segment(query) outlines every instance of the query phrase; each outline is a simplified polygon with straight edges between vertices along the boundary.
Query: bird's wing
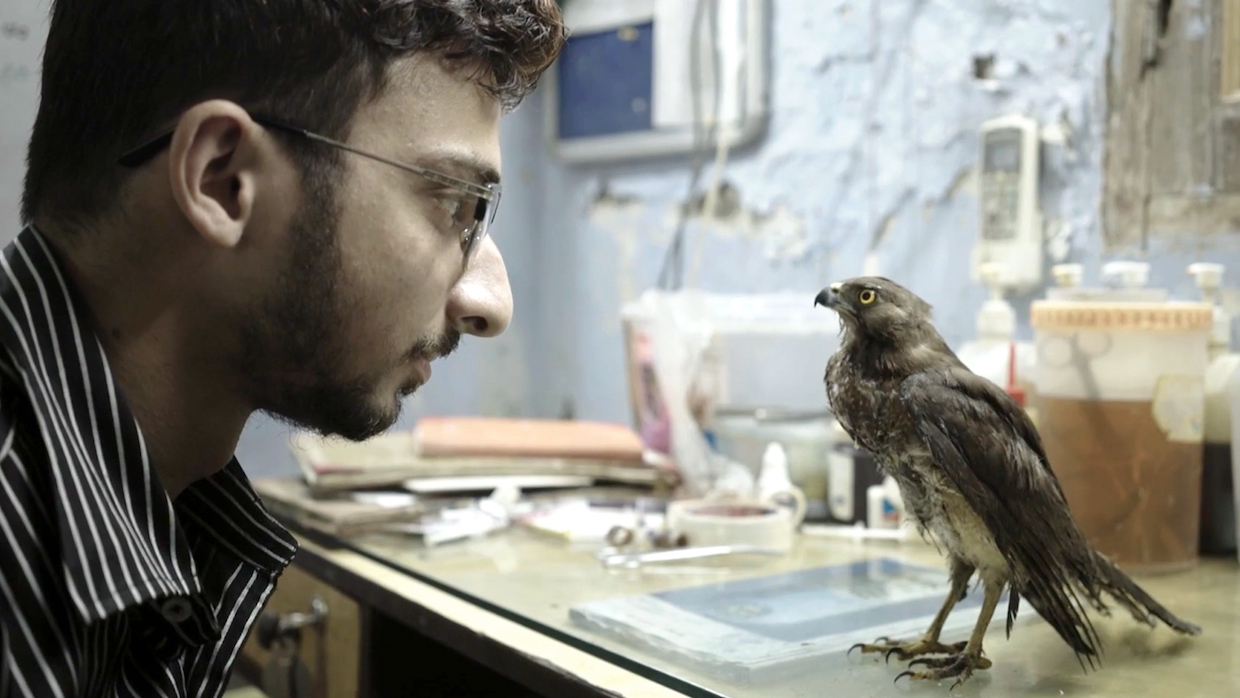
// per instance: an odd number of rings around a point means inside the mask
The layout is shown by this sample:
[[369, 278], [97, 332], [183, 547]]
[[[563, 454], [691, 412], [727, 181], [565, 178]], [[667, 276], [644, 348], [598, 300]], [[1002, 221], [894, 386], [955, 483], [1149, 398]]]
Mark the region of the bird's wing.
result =
[[998, 548], [1013, 568], [1023, 573], [1021, 592], [1081, 658], [1097, 655], [1099, 640], [1072, 585], [1078, 581], [1092, 606], [1100, 608], [1090, 548], [1072, 519], [1061, 488], [1049, 466], [1037, 432], [1025, 412], [993, 383], [961, 367], [917, 373], [903, 380], [899, 395], [917, 430], [940, 467], [987, 526]]

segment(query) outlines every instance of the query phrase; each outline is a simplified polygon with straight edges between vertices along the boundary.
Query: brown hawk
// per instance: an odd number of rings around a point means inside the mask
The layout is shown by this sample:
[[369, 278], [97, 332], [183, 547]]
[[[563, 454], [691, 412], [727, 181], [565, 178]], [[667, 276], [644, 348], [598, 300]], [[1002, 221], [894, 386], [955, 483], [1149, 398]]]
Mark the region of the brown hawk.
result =
[[[947, 656], [914, 660], [928, 669], [901, 673], [920, 679], [965, 681], [974, 670], [992, 666], [982, 654], [982, 640], [1005, 587], [1009, 593], [1006, 632], [1010, 635], [1021, 598], [1025, 599], [1076, 653], [1079, 661], [1093, 665], [1101, 643], [1084, 607], [1107, 613], [1104, 592], [1142, 622], [1154, 625], [1155, 617], [1180, 633], [1199, 635], [1200, 628], [1173, 615], [1107, 559], [1092, 548], [1073, 519], [1059, 483], [1049, 465], [1038, 432], [1023, 409], [997, 385], [971, 372], [953, 353], [931, 323], [929, 304], [894, 281], [879, 277], [861, 277], [835, 283], [820, 292], [814, 301], [839, 313], [842, 331], [839, 349], [828, 361], [824, 380], [831, 411], [856, 444], [872, 453], [880, 469], [897, 481], [907, 512], [923, 534], [932, 532], [949, 557], [951, 589], [940, 611], [920, 640], [904, 643], [881, 638], [874, 644], [857, 645], [865, 652], [885, 652], [907, 659], [932, 653]], [[980, 616], [968, 641], [949, 646], [939, 643], [941, 628], [975, 572], [985, 593]]]

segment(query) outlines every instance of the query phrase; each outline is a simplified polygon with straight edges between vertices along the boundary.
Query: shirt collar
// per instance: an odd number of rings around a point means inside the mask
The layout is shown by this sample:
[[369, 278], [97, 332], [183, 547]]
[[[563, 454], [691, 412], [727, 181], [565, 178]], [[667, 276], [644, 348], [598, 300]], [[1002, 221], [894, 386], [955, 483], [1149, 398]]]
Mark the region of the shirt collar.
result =
[[[49, 460], [54, 495], [50, 513], [59, 530], [61, 551], [69, 594], [85, 621], [98, 621], [126, 608], [171, 596], [201, 597], [203, 587], [185, 531], [186, 524], [254, 567], [275, 574], [287, 566], [296, 550], [295, 540], [266, 511], [235, 458], [219, 472], [188, 487], [174, 504], [168, 497], [149, 458], [141, 432], [113, 376], [85, 306], [48, 242], [33, 226], [28, 226], [0, 254], [0, 345], [14, 378], [23, 388]], [[213, 618], [207, 618], [207, 635], [218, 631]], [[215, 604], [195, 603], [203, 610]]]

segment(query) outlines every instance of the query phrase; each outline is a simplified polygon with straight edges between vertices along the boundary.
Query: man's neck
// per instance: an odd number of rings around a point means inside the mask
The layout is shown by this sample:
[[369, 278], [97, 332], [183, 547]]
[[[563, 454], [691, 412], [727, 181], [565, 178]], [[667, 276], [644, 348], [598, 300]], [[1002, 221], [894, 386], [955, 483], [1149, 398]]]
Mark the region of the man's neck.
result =
[[[48, 235], [66, 268], [66, 273], [85, 302], [114, 377], [141, 430], [151, 462], [169, 496], [174, 498], [193, 482], [220, 470], [229, 462], [251, 411], [236, 397], [219, 337], [208, 331], [204, 308], [192, 295], [193, 284], [184, 282], [192, 276], [191, 261], [134, 249], [118, 252], [117, 245], [83, 241], [66, 249], [56, 244], [56, 234]], [[106, 238], [113, 243], [118, 235], [109, 233]]]

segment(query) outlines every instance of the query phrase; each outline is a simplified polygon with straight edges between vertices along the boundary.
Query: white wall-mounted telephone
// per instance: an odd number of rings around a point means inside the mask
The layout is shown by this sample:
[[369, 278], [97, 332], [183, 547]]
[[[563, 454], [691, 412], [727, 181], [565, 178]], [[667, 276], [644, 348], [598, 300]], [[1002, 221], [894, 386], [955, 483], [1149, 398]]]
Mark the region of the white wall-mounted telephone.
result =
[[977, 165], [979, 209], [978, 232], [972, 256], [972, 279], [981, 283], [981, 266], [989, 262], [998, 263], [1001, 287], [1013, 290], [1029, 290], [1042, 282], [1044, 236], [1039, 194], [1039, 154], [1040, 142], [1038, 121], [1023, 115], [1013, 114], [986, 121], [981, 126], [979, 136], [979, 156]]

